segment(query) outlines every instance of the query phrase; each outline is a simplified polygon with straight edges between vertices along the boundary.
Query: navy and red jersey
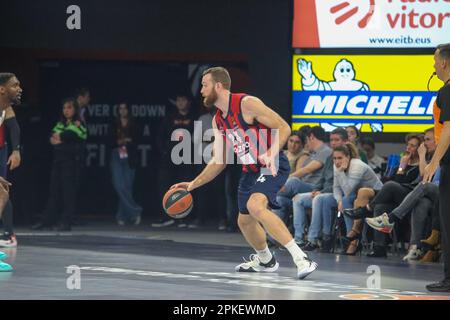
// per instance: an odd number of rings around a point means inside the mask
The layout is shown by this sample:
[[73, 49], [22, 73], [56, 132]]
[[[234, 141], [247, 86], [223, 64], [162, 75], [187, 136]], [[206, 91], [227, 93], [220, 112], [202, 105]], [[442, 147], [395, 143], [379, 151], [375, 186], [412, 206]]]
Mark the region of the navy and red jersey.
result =
[[217, 110], [215, 117], [217, 127], [226, 141], [232, 144], [235, 153], [238, 159], [238, 162], [242, 164], [244, 172], [259, 172], [262, 165], [258, 159], [259, 156], [267, 152], [271, 145], [271, 129], [260, 123], [249, 124], [244, 121], [241, 106], [242, 99], [248, 94], [240, 93], [230, 94], [229, 104], [227, 116], [223, 117], [222, 112]]
[[5, 145], [5, 136], [4, 127], [3, 122], [0, 126], [0, 148], [4, 147]]

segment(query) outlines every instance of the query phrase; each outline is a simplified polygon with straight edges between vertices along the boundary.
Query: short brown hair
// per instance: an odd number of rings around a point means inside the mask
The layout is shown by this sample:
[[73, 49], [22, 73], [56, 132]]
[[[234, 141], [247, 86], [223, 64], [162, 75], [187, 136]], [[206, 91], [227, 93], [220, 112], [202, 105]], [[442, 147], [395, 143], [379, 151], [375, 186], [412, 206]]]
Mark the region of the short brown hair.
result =
[[408, 134], [407, 134], [405, 138], [405, 142], [407, 143], [412, 139], [417, 139], [419, 142], [420, 145], [423, 141], [423, 135], [418, 133], [410, 133]]
[[441, 44], [437, 46], [438, 51], [439, 49], [439, 54], [441, 57], [442, 58], [446, 60], [450, 60], [450, 43], [446, 43], [448, 44]]
[[217, 83], [221, 83], [225, 89], [230, 90], [231, 86], [231, 80], [230, 76], [228, 72], [225, 68], [221, 67], [213, 67], [208, 69], [203, 72], [203, 76], [208, 75], [206, 74], [211, 74], [212, 79]]

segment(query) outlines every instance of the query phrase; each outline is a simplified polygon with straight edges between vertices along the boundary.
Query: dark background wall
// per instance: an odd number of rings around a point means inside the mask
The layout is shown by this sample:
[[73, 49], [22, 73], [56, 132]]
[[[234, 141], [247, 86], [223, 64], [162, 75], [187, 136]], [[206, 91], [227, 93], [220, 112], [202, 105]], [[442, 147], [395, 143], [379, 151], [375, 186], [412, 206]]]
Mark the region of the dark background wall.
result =
[[[47, 0], [33, 1], [16, 0], [3, 7], [0, 14], [0, 47], [7, 48], [39, 49], [29, 51], [15, 50], [2, 53], [0, 65], [3, 70], [16, 64], [19, 69], [23, 64], [16, 61], [19, 54], [21, 59], [30, 60], [30, 55], [39, 56], [45, 53], [47, 57], [67, 56], [99, 59], [111, 57], [114, 52], [116, 59], [127, 55], [133, 59], [196, 59], [201, 58], [247, 60], [251, 77], [251, 93], [261, 96], [267, 103], [277, 109], [287, 120], [290, 115], [290, 93], [291, 63], [290, 56], [292, 8], [292, 0], [236, 0], [218, 1], [196, 0], [150, 0], [108, 1], [104, 0], [86, 1]], [[66, 28], [66, 8], [73, 3], [81, 7], [82, 29], [73, 31]], [[26, 77], [31, 85], [37, 80], [34, 74]]]
[[[290, 98], [291, 86], [291, 35], [292, 5], [291, 0], [243, 0], [239, 1], [173, 0], [87, 1], [46, 0], [34, 1], [17, 0], [8, 3], [0, 12], [0, 70], [14, 72], [19, 76], [25, 91], [23, 105], [16, 110], [22, 125], [26, 147], [21, 168], [10, 174], [10, 179], [17, 182], [12, 196], [16, 207], [16, 221], [28, 223], [35, 219], [32, 215], [43, 210], [47, 196], [49, 171], [51, 166], [51, 151], [46, 140], [48, 131], [55, 117], [54, 108], [47, 105], [51, 99], [43, 99], [52, 89], [52, 85], [43, 82], [46, 78], [42, 66], [49, 61], [61, 61], [64, 65], [71, 61], [82, 66], [104, 62], [116, 64], [166, 62], [193, 63], [243, 63], [250, 80], [247, 92], [260, 97], [288, 121], [291, 114]], [[81, 9], [81, 30], [68, 30], [66, 26], [67, 6], [77, 4]], [[107, 193], [99, 193], [97, 198], [88, 198], [81, 208], [98, 208], [113, 191], [109, 188]], [[151, 214], [158, 212], [159, 199], [155, 199], [147, 208]], [[96, 209], [91, 212], [84, 210], [84, 214], [99, 215]], [[136, 190], [144, 198], [148, 190]], [[96, 189], [95, 183], [90, 187]]]

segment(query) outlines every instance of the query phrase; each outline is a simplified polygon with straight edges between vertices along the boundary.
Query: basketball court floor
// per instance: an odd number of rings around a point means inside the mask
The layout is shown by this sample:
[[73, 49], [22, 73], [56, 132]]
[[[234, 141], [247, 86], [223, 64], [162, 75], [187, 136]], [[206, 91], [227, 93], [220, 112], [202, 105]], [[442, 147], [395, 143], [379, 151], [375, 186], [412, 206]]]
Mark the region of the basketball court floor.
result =
[[0, 273], [0, 299], [134, 299], [179, 300], [326, 300], [384, 299], [389, 300], [443, 299], [450, 300], [450, 295], [427, 293], [425, 284], [442, 279], [442, 264], [405, 263], [400, 256], [390, 256], [386, 259], [318, 253], [311, 253], [311, 257], [319, 264], [319, 268], [304, 281], [295, 279], [296, 270], [288, 252], [277, 249], [275, 253], [280, 263], [280, 269], [275, 273], [267, 274], [235, 273], [233, 268], [251, 253], [240, 233], [224, 233], [212, 229], [205, 230], [153, 229], [146, 227], [127, 229], [112, 226], [97, 228], [84, 228], [68, 233], [18, 231], [19, 248], [3, 250], [11, 256], [6, 260], [16, 269], [11, 273]]

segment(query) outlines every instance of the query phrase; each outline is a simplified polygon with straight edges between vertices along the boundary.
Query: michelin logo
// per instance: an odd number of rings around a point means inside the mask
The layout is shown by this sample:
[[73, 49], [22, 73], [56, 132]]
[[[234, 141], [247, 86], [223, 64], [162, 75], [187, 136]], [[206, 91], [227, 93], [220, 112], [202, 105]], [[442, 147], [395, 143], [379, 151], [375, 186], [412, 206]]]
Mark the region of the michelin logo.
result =
[[422, 120], [426, 118], [431, 117], [434, 103], [436, 97], [433, 93], [423, 92], [418, 92], [413, 95], [405, 92], [390, 92], [380, 91], [364, 94], [346, 91], [339, 92], [339, 95], [322, 93], [321, 92], [307, 93], [299, 91], [294, 93], [294, 99], [296, 106], [294, 109], [294, 114], [309, 115], [308, 118], [315, 117], [325, 119], [330, 117], [345, 118], [344, 116], [351, 118], [367, 118], [367, 122], [372, 123], [383, 122], [387, 119], [398, 119], [407, 121]]
[[320, 122], [322, 127], [327, 131], [331, 131], [337, 127], [345, 127], [354, 124], [359, 130], [363, 123], [368, 123], [373, 132], [383, 132], [383, 123], [408, 124], [432, 124], [432, 111], [434, 102], [437, 94], [429, 92], [385, 91], [371, 91], [368, 84], [355, 78], [355, 70], [352, 63], [346, 59], [341, 59], [336, 65], [333, 72], [334, 80], [329, 82], [321, 80], [314, 74], [311, 62], [301, 59], [297, 59], [297, 68], [300, 75], [303, 91], [293, 91], [293, 100], [294, 104], [293, 117], [294, 122]]
[[[352, 63], [346, 59], [341, 59], [336, 65], [333, 72], [334, 80], [329, 82], [318, 79], [312, 70], [312, 63], [303, 59], [297, 59], [297, 69], [302, 78], [302, 86], [304, 91], [369, 91], [369, 85], [361, 81], [355, 79], [355, 71]], [[321, 123], [321, 126], [327, 131], [331, 131], [338, 127], [345, 127], [350, 125], [354, 125], [359, 129], [361, 129], [362, 123]], [[379, 123], [371, 123], [370, 125], [373, 132], [383, 132], [383, 126]]]

